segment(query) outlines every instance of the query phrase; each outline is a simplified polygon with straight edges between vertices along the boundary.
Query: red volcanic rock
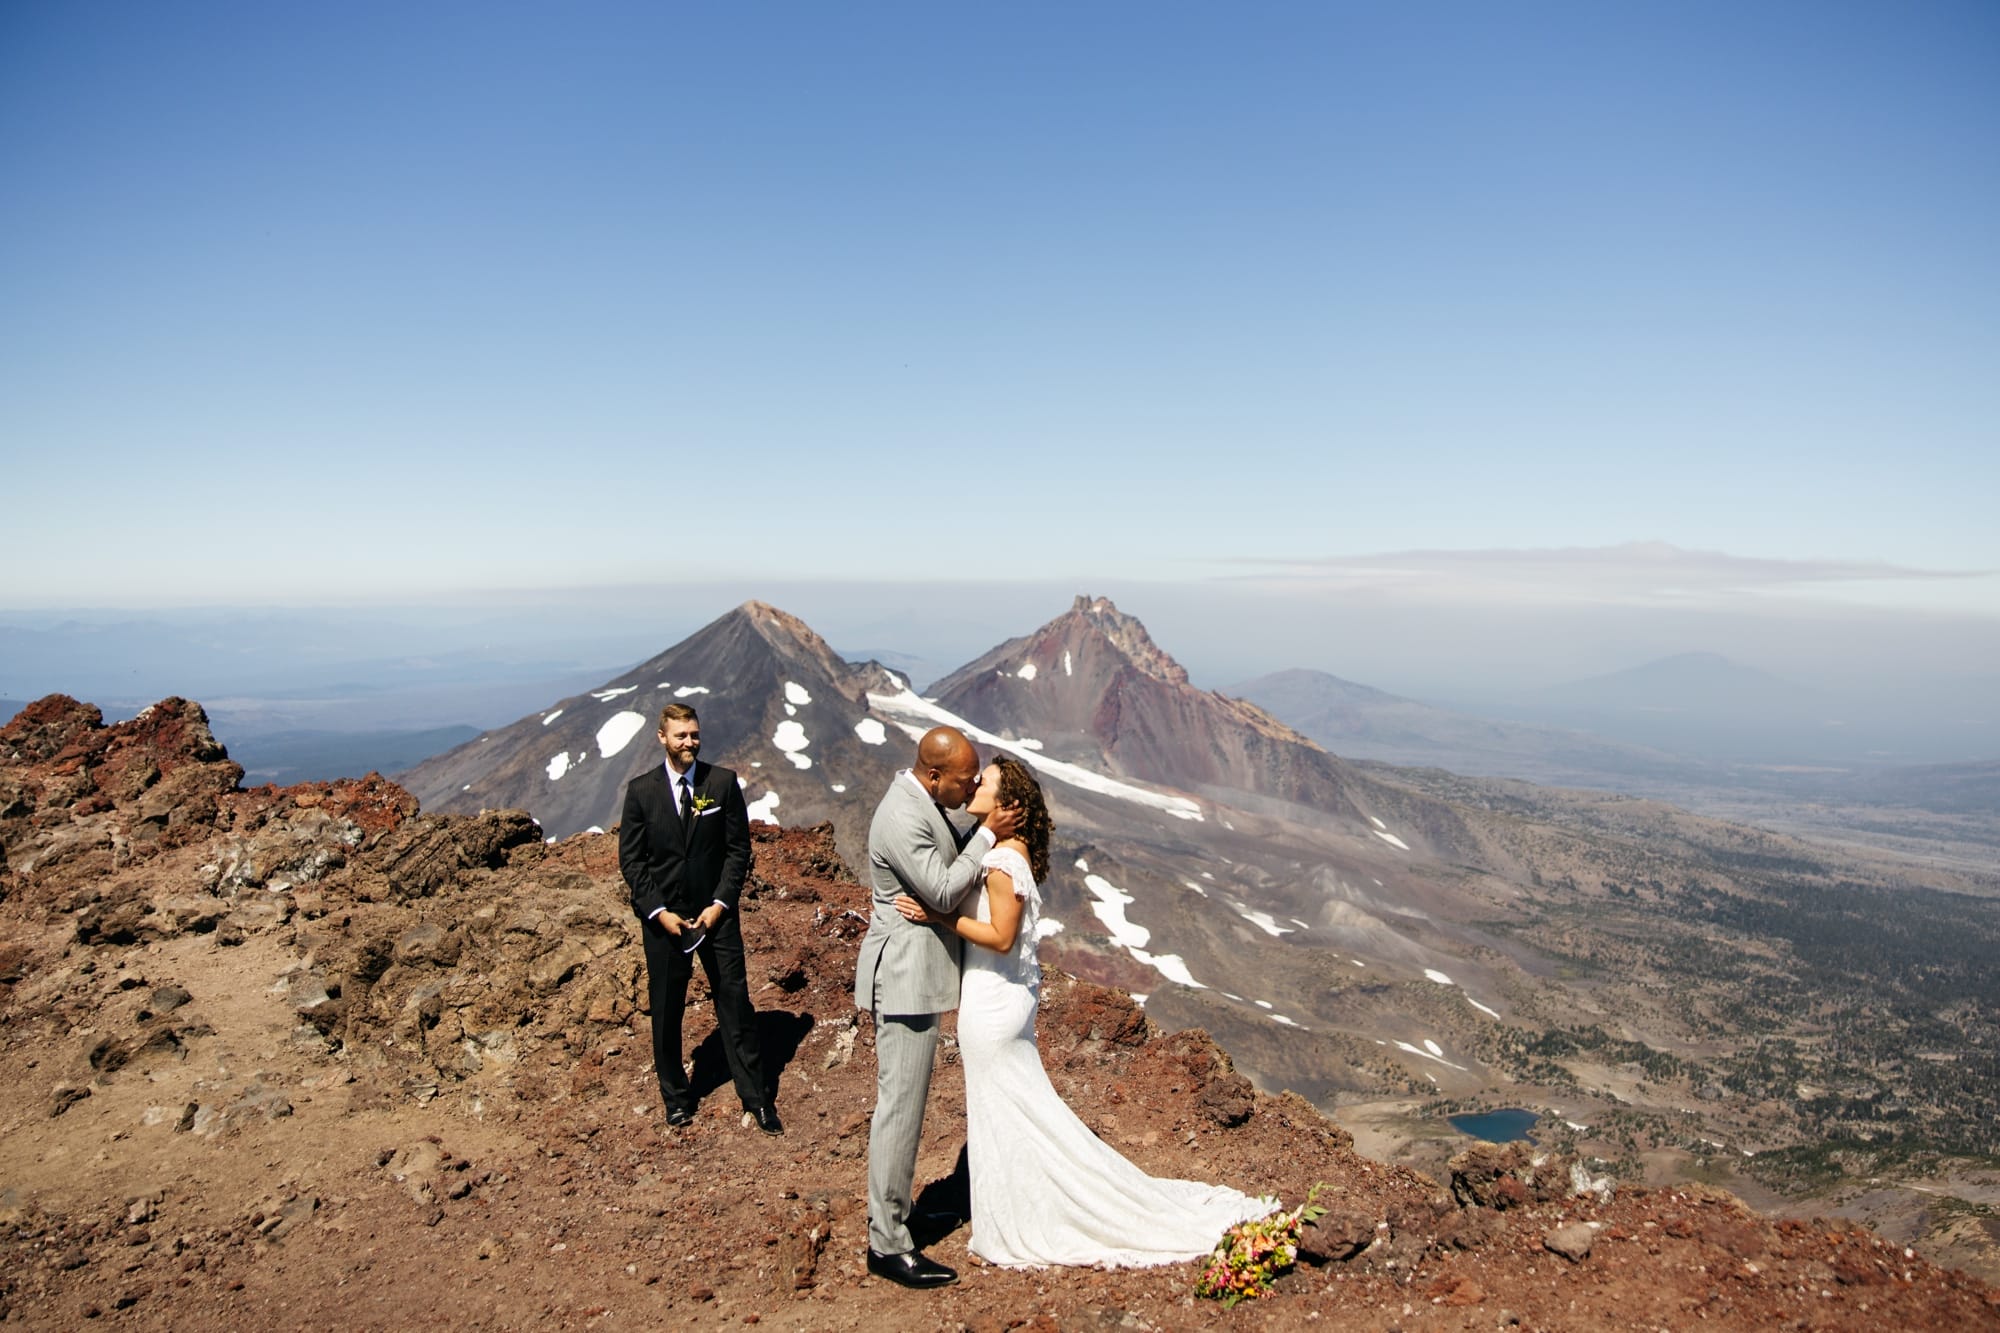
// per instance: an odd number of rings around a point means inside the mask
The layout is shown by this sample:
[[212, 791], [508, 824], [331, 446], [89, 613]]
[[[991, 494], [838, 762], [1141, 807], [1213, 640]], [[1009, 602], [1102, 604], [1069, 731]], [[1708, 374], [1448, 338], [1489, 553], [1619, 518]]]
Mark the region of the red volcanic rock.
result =
[[1247, 1079], [1236, 1072], [1228, 1055], [1206, 1032], [1199, 1029], [1188, 1029], [1163, 1039], [1162, 1050], [1181, 1066], [1196, 1091], [1197, 1104], [1206, 1117], [1216, 1124], [1227, 1127], [1242, 1124], [1252, 1113], [1255, 1102], [1254, 1089]]
[[34, 884], [53, 890], [89, 882], [112, 869], [200, 839], [215, 825], [224, 796], [235, 791], [243, 773], [215, 740], [201, 706], [180, 698], [167, 698], [126, 722], [104, 727], [100, 709], [56, 694], [30, 704], [0, 730], [0, 858], [13, 885]]
[[404, 788], [375, 772], [361, 778], [303, 783], [284, 788], [268, 785], [242, 795], [273, 810], [318, 810], [357, 827], [372, 841], [419, 814], [418, 800]]
[[76, 740], [102, 728], [101, 709], [61, 694], [53, 694], [29, 704], [0, 729], [0, 764], [19, 766], [45, 763], [66, 749]]
[[1100, 1043], [1118, 1047], [1135, 1047], [1145, 1042], [1148, 1029], [1144, 1013], [1127, 992], [1067, 977], [1045, 980], [1039, 1019], [1044, 1030], [1059, 1035], [1058, 1039], [1071, 1046], [1087, 1043]]

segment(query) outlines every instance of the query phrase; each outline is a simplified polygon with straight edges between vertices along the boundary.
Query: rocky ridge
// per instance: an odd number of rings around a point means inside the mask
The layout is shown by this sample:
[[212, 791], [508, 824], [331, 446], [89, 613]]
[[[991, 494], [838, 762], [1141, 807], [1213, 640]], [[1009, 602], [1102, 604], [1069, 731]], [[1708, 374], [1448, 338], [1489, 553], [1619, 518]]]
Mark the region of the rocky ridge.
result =
[[[1272, 1299], [1229, 1311], [1191, 1298], [1194, 1264], [1134, 1272], [991, 1270], [968, 1263], [963, 1226], [930, 1245], [967, 1275], [957, 1288], [919, 1296], [866, 1277], [860, 1262], [872, 1032], [847, 998], [867, 895], [845, 872], [832, 829], [757, 829], [757, 863], [744, 903], [753, 990], [789, 1133], [770, 1140], [740, 1125], [705, 1011], [689, 1022], [694, 1081], [707, 1098], [689, 1130], [665, 1129], [648, 1065], [642, 964], [610, 837], [586, 833], [551, 845], [520, 811], [434, 816], [383, 779], [246, 790], [194, 705], [175, 699], [111, 729], [86, 704], [44, 699], [0, 730], [0, 924], [0, 1321], [64, 1329], [94, 1317], [125, 1326], [406, 1327], [447, 1319], [471, 1327], [758, 1323], [787, 1328], [1291, 1328], [1319, 1319], [1404, 1328], [1991, 1327], [2000, 1292], [1844, 1224], [1766, 1221], [1721, 1192], [1618, 1190], [1574, 1161], [1513, 1147], [1472, 1147], [1441, 1181], [1357, 1156], [1347, 1136], [1298, 1096], [1257, 1093], [1202, 1031], [1162, 1035], [1126, 994], [1049, 972], [1039, 1037], [1053, 1080], [1089, 1124], [1148, 1171], [1221, 1180], [1298, 1202], [1316, 1182], [1327, 1210]], [[964, 1099], [947, 1047], [918, 1166], [927, 1204], [952, 1204]]]

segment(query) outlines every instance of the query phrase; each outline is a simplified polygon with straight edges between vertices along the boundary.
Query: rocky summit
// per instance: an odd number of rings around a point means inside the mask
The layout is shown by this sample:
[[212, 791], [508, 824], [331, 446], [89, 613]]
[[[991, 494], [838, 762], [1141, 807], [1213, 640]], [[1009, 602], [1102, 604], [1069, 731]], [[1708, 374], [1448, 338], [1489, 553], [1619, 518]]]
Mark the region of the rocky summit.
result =
[[[1195, 1263], [1135, 1271], [998, 1271], [969, 1262], [964, 1226], [925, 1239], [966, 1277], [947, 1291], [913, 1294], [865, 1275], [864, 1166], [874, 1070], [871, 1025], [847, 997], [867, 898], [845, 869], [834, 829], [759, 827], [744, 911], [753, 991], [788, 1133], [772, 1140], [740, 1122], [698, 982], [689, 1035], [701, 1110], [686, 1130], [666, 1128], [649, 1066], [642, 963], [610, 836], [586, 832], [553, 843], [519, 810], [427, 815], [404, 789], [379, 778], [246, 791], [195, 704], [173, 699], [112, 728], [90, 707], [57, 697], [32, 705], [0, 731], [0, 1267], [0, 1322], [23, 1327], [500, 1328], [762, 1325], [779, 1328], [1724, 1328], [1985, 1328], [2000, 1318], [2000, 1291], [1845, 1222], [1766, 1220], [1719, 1190], [1624, 1188], [1577, 1160], [1513, 1145], [1469, 1148], [1435, 1176], [1370, 1160], [1302, 1097], [1258, 1092], [1204, 1032], [1163, 1033], [1125, 993], [1049, 970], [1038, 1040], [1056, 1086], [1094, 1130], [1150, 1172], [1208, 1179], [1325, 1206], [1270, 1298], [1228, 1310], [1194, 1297]], [[947, 1039], [918, 1166], [924, 1204], [962, 1207], [963, 1090]]]

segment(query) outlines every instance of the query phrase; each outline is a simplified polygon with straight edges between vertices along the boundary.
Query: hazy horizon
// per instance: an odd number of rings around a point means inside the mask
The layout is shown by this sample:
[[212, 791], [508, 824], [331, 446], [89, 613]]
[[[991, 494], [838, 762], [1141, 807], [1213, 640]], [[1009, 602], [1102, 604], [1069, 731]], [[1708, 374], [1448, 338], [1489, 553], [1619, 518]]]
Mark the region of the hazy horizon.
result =
[[[1689, 588], [1727, 562], [1647, 547], [1637, 562], [1607, 551], [1519, 561], [1537, 572], [1501, 577], [1497, 553], [1478, 553], [1473, 583], [1434, 557], [1428, 574], [1407, 554], [1390, 586], [1348, 573], [1341, 582], [1233, 580], [1184, 585], [1135, 581], [925, 584], [768, 581], [586, 588], [381, 606], [0, 610], [0, 697], [31, 699], [53, 691], [142, 703], [173, 692], [282, 723], [282, 700], [320, 721], [387, 716], [406, 726], [493, 725], [554, 701], [533, 691], [560, 680], [582, 690], [666, 649], [742, 602], [761, 599], [799, 616], [851, 660], [878, 655], [924, 683], [1063, 613], [1076, 595], [1107, 596], [1140, 621], [1201, 687], [1224, 688], [1284, 669], [1308, 669], [1441, 706], [1488, 712], [1535, 699], [1536, 693], [1686, 654], [1713, 654], [1792, 687], [1802, 707], [1822, 707], [1831, 722], [1924, 736], [1927, 756], [2000, 758], [2000, 724], [1990, 702], [2000, 695], [2000, 621], [1932, 611], [1895, 611], [1784, 591], [1768, 569], [1763, 590]], [[1963, 724], [1966, 753], [1950, 752], [1953, 725]]]

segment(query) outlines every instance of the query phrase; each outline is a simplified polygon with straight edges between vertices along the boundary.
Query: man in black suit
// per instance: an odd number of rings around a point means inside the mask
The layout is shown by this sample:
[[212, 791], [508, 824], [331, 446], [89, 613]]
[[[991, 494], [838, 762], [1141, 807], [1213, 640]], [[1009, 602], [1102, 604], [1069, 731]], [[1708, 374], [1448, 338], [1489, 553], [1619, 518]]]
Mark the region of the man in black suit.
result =
[[672, 702], [663, 709], [657, 734], [665, 753], [665, 763], [633, 778], [626, 789], [619, 838], [620, 866], [640, 922], [647, 965], [655, 1068], [671, 1127], [692, 1122], [695, 1103], [682, 1062], [682, 1018], [694, 955], [700, 957], [708, 979], [729, 1067], [744, 1110], [767, 1135], [784, 1132], [765, 1085], [746, 973], [746, 956], [736, 907], [752, 858], [746, 805], [735, 773], [697, 760], [701, 737], [695, 708]]

